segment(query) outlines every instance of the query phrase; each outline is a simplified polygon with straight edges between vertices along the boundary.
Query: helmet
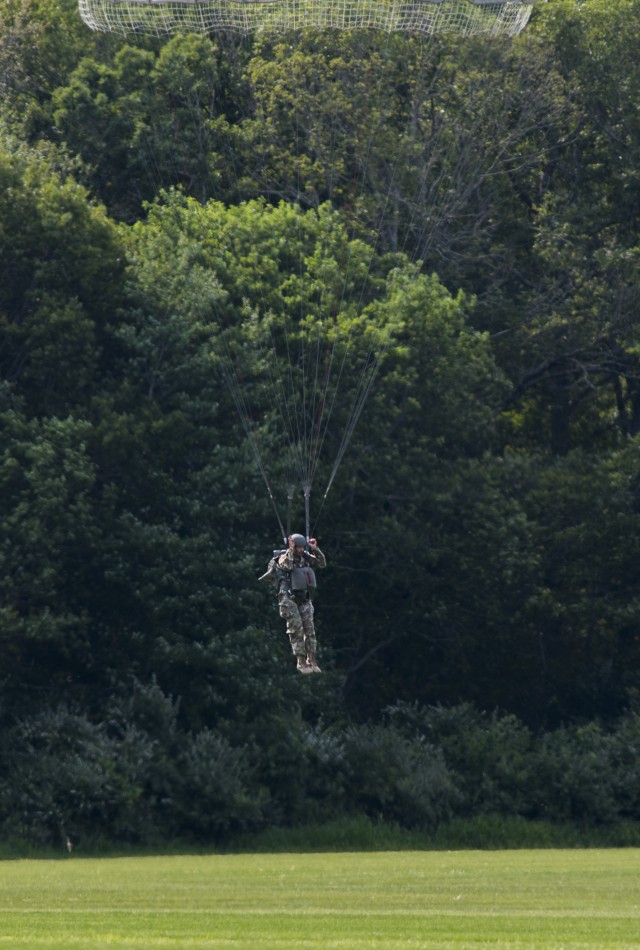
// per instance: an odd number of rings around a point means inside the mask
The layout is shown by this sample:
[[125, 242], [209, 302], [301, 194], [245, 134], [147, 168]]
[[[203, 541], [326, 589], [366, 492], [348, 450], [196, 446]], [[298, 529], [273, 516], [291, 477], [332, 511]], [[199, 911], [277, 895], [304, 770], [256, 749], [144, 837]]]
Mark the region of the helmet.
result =
[[295, 546], [305, 546], [307, 542], [305, 537], [300, 534], [293, 534], [290, 539]]

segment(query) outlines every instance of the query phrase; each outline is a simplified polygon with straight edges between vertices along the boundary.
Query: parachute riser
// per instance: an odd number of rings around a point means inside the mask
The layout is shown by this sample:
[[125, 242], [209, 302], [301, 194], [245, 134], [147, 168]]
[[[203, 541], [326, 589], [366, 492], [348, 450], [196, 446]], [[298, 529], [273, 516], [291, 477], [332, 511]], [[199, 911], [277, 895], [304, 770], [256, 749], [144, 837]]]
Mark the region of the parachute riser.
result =
[[271, 500], [278, 523], [280, 529], [280, 533], [286, 546], [288, 542], [288, 535], [285, 534], [284, 528], [276, 502], [269, 485], [267, 481], [267, 488], [269, 496]]
[[[289, 486], [287, 490], [287, 505], [286, 528], [286, 535], [278, 510], [275, 500], [270, 490], [268, 491], [275, 510], [280, 530], [286, 549], [292, 532], [292, 511], [294, 496], [294, 490], [293, 486]], [[311, 485], [305, 482], [302, 487], [304, 500], [305, 512], [305, 537], [308, 544], [310, 536], [310, 503]]]
[[294, 495], [294, 490], [293, 486], [289, 486], [287, 493], [287, 532], [285, 540], [285, 544], [290, 536], [292, 531], [292, 506]]
[[303, 486], [305, 509], [305, 536], [308, 544], [310, 537], [310, 499], [311, 487], [308, 483]]

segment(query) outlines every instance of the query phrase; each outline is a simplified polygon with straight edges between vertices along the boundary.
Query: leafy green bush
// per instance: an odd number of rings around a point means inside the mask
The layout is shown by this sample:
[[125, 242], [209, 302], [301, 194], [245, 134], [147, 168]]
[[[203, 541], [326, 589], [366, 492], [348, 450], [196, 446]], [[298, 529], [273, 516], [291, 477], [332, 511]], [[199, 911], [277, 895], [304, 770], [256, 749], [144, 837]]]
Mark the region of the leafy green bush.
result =
[[[19, 722], [9, 735], [7, 768], [0, 782], [0, 822], [5, 835], [25, 838], [39, 844], [52, 844], [67, 836], [82, 837], [114, 830], [114, 837], [121, 835], [126, 823], [129, 834], [132, 830], [131, 822], [122, 822], [122, 810], [135, 815], [136, 830], [140, 832], [138, 811], [135, 805], [142, 794], [138, 778], [145, 760], [151, 758], [153, 750], [141, 744], [141, 735], [128, 735], [124, 743], [109, 737], [104, 726], [92, 724], [84, 717], [60, 708]], [[135, 770], [128, 773], [124, 763], [132, 764]]]
[[487, 715], [469, 704], [461, 704], [452, 708], [436, 707], [422, 707], [416, 704], [399, 703], [388, 710], [389, 719], [406, 734], [421, 737], [438, 748], [460, 794], [456, 810], [457, 814], [472, 815], [480, 813], [516, 815], [528, 812], [532, 762], [531, 758], [532, 736], [523, 724], [514, 716]]
[[267, 792], [256, 786], [251, 758], [251, 750], [245, 747], [235, 748], [223, 737], [207, 728], [187, 740], [179, 759], [180, 782], [174, 790], [172, 806], [172, 822], [179, 835], [199, 839], [219, 841], [235, 833], [260, 827], [262, 823], [262, 808]]
[[607, 734], [598, 724], [592, 723], [583, 727], [563, 728], [543, 736], [532, 762], [536, 790], [535, 817], [577, 821], [586, 824], [616, 822], [622, 815], [622, 804], [619, 784], [627, 785], [627, 781], [614, 761], [614, 751], [621, 741], [613, 734]]
[[555, 822], [611, 823], [640, 817], [640, 766], [637, 751], [640, 746], [640, 717], [630, 714], [609, 731], [596, 723], [580, 726], [568, 726], [536, 736], [513, 715], [485, 714], [468, 703], [453, 707], [422, 707], [417, 704], [398, 703], [387, 711], [391, 722], [406, 736], [423, 737], [439, 749], [460, 794], [456, 815], [473, 817], [482, 815], [542, 819]]
[[347, 728], [344, 740], [345, 755], [348, 765], [347, 793], [350, 807], [366, 814], [374, 819], [397, 823], [406, 828], [434, 828], [450, 816], [459, 800], [459, 794], [440, 750], [421, 738], [408, 739], [392, 728], [378, 725], [365, 725]]
[[303, 735], [303, 747], [306, 766], [306, 788], [305, 823], [316, 822], [324, 822], [342, 817], [349, 808], [347, 792], [348, 763], [344, 739], [341, 734], [320, 725], [306, 730]]
[[631, 713], [623, 718], [611, 736], [609, 750], [609, 764], [620, 815], [626, 819], [640, 820], [640, 713]]
[[62, 707], [26, 718], [4, 733], [5, 771], [0, 781], [0, 827], [7, 837], [20, 838], [42, 845], [55, 844], [69, 836], [73, 839], [95, 839], [130, 842], [148, 842], [176, 836], [216, 841], [232, 832], [260, 827], [265, 793], [256, 783], [248, 749], [232, 747], [228, 741], [207, 728], [195, 734], [182, 734], [177, 727], [178, 706], [153, 683], [146, 686], [135, 682], [129, 696], [114, 702], [109, 722], [96, 723]]

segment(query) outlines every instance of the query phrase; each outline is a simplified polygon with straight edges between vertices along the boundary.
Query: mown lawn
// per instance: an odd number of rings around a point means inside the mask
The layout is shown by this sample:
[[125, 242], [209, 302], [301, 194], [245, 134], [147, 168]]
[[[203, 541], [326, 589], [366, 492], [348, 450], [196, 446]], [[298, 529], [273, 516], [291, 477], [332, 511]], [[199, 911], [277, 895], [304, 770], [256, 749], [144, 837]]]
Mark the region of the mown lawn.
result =
[[640, 948], [640, 851], [635, 849], [476, 852], [412, 852], [232, 855], [9, 861], [0, 862], [0, 948], [180, 948], [233, 948], [237, 950], [302, 950], [306, 948], [350, 950], [412, 948], [565, 948]]

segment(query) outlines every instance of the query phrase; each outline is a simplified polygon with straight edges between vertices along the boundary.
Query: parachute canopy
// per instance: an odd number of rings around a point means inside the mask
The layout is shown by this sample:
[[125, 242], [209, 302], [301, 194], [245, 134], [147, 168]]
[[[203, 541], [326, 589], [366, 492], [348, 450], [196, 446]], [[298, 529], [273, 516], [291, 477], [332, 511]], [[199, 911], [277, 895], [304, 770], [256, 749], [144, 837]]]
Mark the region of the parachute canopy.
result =
[[265, 32], [284, 32], [303, 28], [320, 29], [377, 29], [389, 32], [400, 31], [430, 36], [442, 33], [465, 35], [517, 35], [527, 24], [535, 0], [79, 0], [80, 15], [92, 30], [124, 34], [137, 33], [160, 35], [182, 32], [208, 33], [222, 31], [246, 34]]

